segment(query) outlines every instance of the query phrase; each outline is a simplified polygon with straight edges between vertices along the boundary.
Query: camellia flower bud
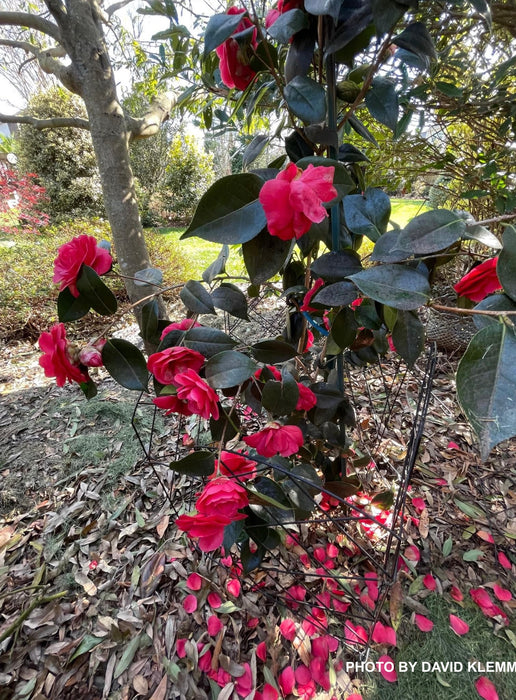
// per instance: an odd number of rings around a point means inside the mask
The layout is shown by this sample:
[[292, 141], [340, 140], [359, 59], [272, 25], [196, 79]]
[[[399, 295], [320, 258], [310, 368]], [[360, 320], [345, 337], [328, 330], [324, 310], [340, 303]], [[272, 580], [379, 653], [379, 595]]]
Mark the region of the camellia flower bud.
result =
[[79, 355], [79, 360], [81, 364], [87, 367], [98, 367], [103, 365], [102, 357], [101, 352], [97, 347], [91, 345], [87, 345], [80, 350]]

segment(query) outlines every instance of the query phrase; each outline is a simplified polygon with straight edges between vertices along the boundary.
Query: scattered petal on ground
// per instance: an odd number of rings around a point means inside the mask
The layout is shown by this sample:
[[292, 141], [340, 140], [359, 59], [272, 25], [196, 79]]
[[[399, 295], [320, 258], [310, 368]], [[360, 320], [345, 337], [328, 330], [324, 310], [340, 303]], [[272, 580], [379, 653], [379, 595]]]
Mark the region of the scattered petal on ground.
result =
[[469, 631], [469, 625], [464, 621], [460, 618], [450, 613], [449, 617], [450, 625], [453, 630], [457, 635], [461, 636], [467, 634]]
[[434, 628], [434, 623], [428, 618], [420, 614], [415, 614], [415, 623], [418, 628], [423, 632], [429, 632]]
[[486, 677], [482, 676], [475, 681], [475, 686], [479, 696], [486, 700], [499, 700], [499, 697], [493, 682]]

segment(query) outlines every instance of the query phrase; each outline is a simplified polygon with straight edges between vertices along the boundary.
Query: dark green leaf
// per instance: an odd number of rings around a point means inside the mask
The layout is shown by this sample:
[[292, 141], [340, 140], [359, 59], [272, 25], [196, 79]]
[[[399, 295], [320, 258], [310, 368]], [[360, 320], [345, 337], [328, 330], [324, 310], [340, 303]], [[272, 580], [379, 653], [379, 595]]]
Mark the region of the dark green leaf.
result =
[[421, 255], [429, 254], [443, 250], [451, 245], [462, 237], [466, 229], [466, 222], [458, 213], [443, 209], [436, 209], [424, 213], [412, 219], [400, 233], [398, 243], [402, 249], [410, 253]]
[[455, 98], [461, 98], [464, 93], [463, 89], [459, 87], [452, 83], [445, 81], [436, 81], [435, 86], [440, 92], [450, 97]]
[[232, 349], [238, 343], [223, 332], [217, 329], [202, 326], [193, 328], [187, 332], [184, 338], [184, 343], [186, 347], [196, 350], [206, 357], [211, 357], [223, 351]]
[[105, 368], [113, 378], [122, 386], [130, 390], [143, 391], [147, 391], [148, 378], [149, 374], [148, 372], [145, 358], [139, 349], [131, 343], [122, 339], [113, 338], [107, 341], [102, 350], [102, 359]]
[[190, 454], [185, 457], [170, 463], [170, 469], [180, 473], [192, 476], [206, 477], [213, 474], [215, 467], [215, 457], [213, 453], [209, 451], [198, 451]]
[[308, 415], [310, 419], [315, 425], [319, 425], [334, 418], [340, 406], [345, 402], [345, 398], [336, 386], [323, 382], [320, 382], [310, 385], [310, 388], [317, 398], [317, 405], [309, 411]]
[[376, 242], [371, 256], [371, 260], [377, 262], [392, 263], [404, 261], [410, 256], [409, 252], [401, 249], [399, 240], [400, 236], [400, 230], [391, 230], [383, 234]]
[[284, 96], [287, 103], [292, 112], [306, 124], [315, 124], [324, 121], [326, 114], [326, 94], [324, 88], [313, 80], [305, 76], [296, 76], [284, 87]]
[[[516, 303], [505, 294], [494, 294], [487, 297], [474, 307], [475, 310], [498, 311], [507, 311], [516, 312]], [[474, 315], [473, 320], [475, 325], [479, 330], [489, 325], [498, 325], [500, 321], [499, 317], [488, 315]], [[511, 316], [511, 320], [515, 321], [515, 316]]]
[[96, 637], [92, 635], [85, 635], [80, 644], [69, 660], [70, 663], [79, 656], [89, 651], [90, 651], [104, 641], [104, 637]]
[[502, 248], [502, 245], [496, 236], [485, 227], [476, 223], [470, 224], [466, 223], [466, 230], [462, 237], [465, 239], [473, 239], [485, 245], [498, 250]]
[[513, 301], [516, 301], [516, 228], [513, 226], [507, 226], [503, 234], [503, 248], [499, 255], [497, 266], [497, 274], [504, 291], [506, 295], [510, 297]]
[[207, 269], [202, 273], [202, 278], [205, 283], [210, 284], [213, 280], [216, 277], [224, 272], [226, 263], [229, 257], [229, 248], [227, 244], [224, 244], [221, 248], [219, 254], [213, 263], [211, 263]]
[[215, 182], [203, 196], [196, 209], [192, 222], [181, 238], [195, 236], [217, 243], [240, 244], [252, 239], [266, 226], [265, 214], [258, 198], [263, 182], [261, 178], [251, 173], [243, 173], [224, 177]]
[[345, 15], [345, 21], [338, 22], [336, 30], [325, 44], [325, 57], [333, 54], [336, 63], [344, 63], [348, 65], [352, 64], [354, 57], [368, 46], [374, 33], [374, 27], [372, 20], [371, 4], [368, 2], [361, 2], [353, 9], [346, 8]]
[[338, 160], [349, 163], [364, 162], [369, 162], [369, 158], [357, 148], [351, 144], [347, 143], [343, 143], [339, 148], [338, 153]]
[[353, 477], [346, 478], [339, 481], [326, 482], [325, 486], [326, 490], [340, 499], [344, 499], [356, 493], [362, 486], [360, 482], [356, 476], [351, 476]]
[[481, 329], [473, 338], [459, 364], [456, 377], [458, 398], [463, 410], [476, 433], [480, 443], [480, 450], [483, 461], [487, 458], [491, 449], [500, 442], [516, 435], [516, 374], [514, 370], [516, 366], [516, 334], [504, 322]]
[[189, 280], [181, 290], [180, 297], [185, 306], [191, 311], [198, 314], [216, 314], [215, 309], [210, 294], [200, 282], [193, 280]]
[[242, 353], [232, 350], [226, 350], [213, 356], [207, 361], [205, 372], [207, 381], [213, 388], [230, 388], [240, 385], [254, 374], [258, 367], [255, 361]]
[[330, 15], [334, 20], [338, 20], [341, 7], [343, 3], [343, 0], [305, 0], [305, 7], [306, 11], [313, 15]]
[[341, 281], [362, 269], [360, 258], [358, 254], [351, 250], [332, 252], [321, 255], [312, 265], [310, 271], [327, 282], [332, 283]]
[[212, 51], [219, 46], [235, 32], [239, 24], [242, 20], [243, 14], [217, 14], [212, 16], [208, 22], [205, 33], [204, 42], [204, 58]]
[[[168, 332], [158, 346], [157, 351], [161, 351], [167, 348], [176, 346], [181, 344], [185, 333], [184, 331], [177, 330], [173, 330]], [[159, 322], [158, 327], [159, 328], [162, 322]], [[160, 335], [164, 329], [162, 328], [160, 331]]]
[[271, 236], [266, 229], [249, 241], [245, 242], [242, 246], [242, 252], [246, 268], [252, 283], [258, 285], [265, 282], [278, 273], [285, 263], [289, 255], [292, 248], [292, 241], [284, 241], [275, 236]]
[[416, 312], [412, 311], [408, 311], [398, 310], [396, 321], [392, 333], [392, 340], [397, 352], [405, 361], [409, 367], [412, 367], [424, 348], [425, 338], [425, 329]]
[[257, 134], [246, 148], [243, 154], [242, 161], [243, 168], [247, 168], [262, 152], [265, 147], [269, 141], [269, 136], [261, 134]]
[[297, 383], [289, 373], [285, 373], [280, 381], [269, 380], [265, 384], [262, 391], [262, 406], [276, 416], [281, 416], [288, 415], [294, 411], [299, 397], [299, 391]]
[[375, 302], [371, 299], [363, 299], [361, 304], [355, 308], [355, 318], [359, 326], [361, 326], [373, 330], [377, 330], [381, 328], [382, 322], [377, 312]]
[[87, 400], [94, 398], [97, 394], [97, 386], [90, 377], [87, 382], [80, 383], [80, 387], [85, 396]]
[[[309, 156], [302, 159], [297, 162], [298, 167], [305, 169], [311, 164], [315, 167], [321, 166], [326, 167], [333, 167], [334, 171], [333, 184], [337, 190], [340, 198], [352, 191], [356, 186], [351, 177], [346, 167], [340, 161], [318, 156]], [[337, 202], [337, 198], [326, 204], [327, 207], [333, 206]]]
[[57, 308], [59, 321], [65, 323], [77, 320], [87, 314], [90, 308], [90, 303], [88, 299], [80, 295], [76, 297], [73, 296], [68, 287], [67, 287], [59, 293], [57, 301]]
[[371, 241], [376, 242], [386, 230], [388, 225], [391, 213], [391, 209], [390, 198], [382, 190], [375, 188], [368, 188], [364, 194], [346, 196], [343, 202], [344, 212], [346, 224], [350, 231], [358, 235], [366, 235]]
[[411, 52], [417, 56], [424, 64], [427, 69], [432, 60], [436, 60], [437, 56], [432, 39], [425, 25], [421, 22], [412, 22], [403, 32], [393, 39], [393, 43], [401, 48]]
[[288, 84], [294, 77], [305, 77], [310, 68], [313, 57], [315, 46], [315, 33], [309, 28], [300, 31], [293, 36], [288, 51], [284, 70], [285, 80]]
[[[251, 552], [249, 540], [246, 540], [242, 545], [240, 551], [240, 560], [242, 564], [244, 574], [247, 574], [260, 566], [263, 560], [266, 551], [263, 546], [259, 546]], [[240, 523], [241, 521], [236, 521]]]
[[81, 269], [81, 273], [77, 281], [77, 288], [80, 294], [96, 312], [102, 315], [110, 315], [115, 313], [117, 309], [117, 302], [115, 297], [111, 291], [102, 281], [95, 271], [90, 267], [83, 264]]
[[134, 285], [139, 286], [160, 285], [163, 281], [163, 275], [161, 270], [157, 268], [150, 267], [137, 271], [134, 275]]
[[343, 308], [336, 316], [331, 326], [331, 337], [340, 349], [341, 350], [350, 346], [355, 339], [358, 327], [353, 310], [349, 308]]
[[290, 160], [295, 163], [302, 158], [313, 155], [313, 150], [302, 136], [296, 131], [294, 131], [285, 138], [285, 149]]
[[158, 324], [159, 320], [158, 315], [158, 304], [156, 299], [153, 299], [148, 302], [142, 307], [141, 318], [141, 335], [144, 341], [154, 344], [159, 343]]
[[210, 431], [214, 441], [228, 441], [234, 438], [240, 430], [241, 425], [238, 413], [234, 411], [230, 412], [226, 412], [222, 407], [219, 410], [219, 417], [216, 421], [212, 416], [210, 419]]
[[351, 282], [343, 281], [327, 285], [320, 290], [312, 299], [313, 302], [321, 305], [327, 308], [347, 305], [354, 301], [357, 297], [356, 287]]
[[377, 301], [397, 309], [408, 310], [416, 309], [425, 304], [430, 296], [430, 286], [425, 276], [414, 270], [400, 265], [388, 264], [369, 268], [349, 277], [358, 287], [362, 293]]
[[410, 7], [417, 7], [417, 0], [400, 1], [396, 0], [373, 0], [373, 16], [378, 35], [387, 34], [396, 24]]
[[366, 140], [371, 143], [379, 149], [379, 145], [375, 138], [367, 128], [355, 115], [351, 115], [348, 119], [348, 122], [352, 129]]
[[268, 364], [272, 364], [281, 363], [289, 360], [296, 356], [297, 352], [295, 348], [290, 344], [282, 341], [272, 339], [270, 340], [265, 340], [254, 344], [251, 348], [252, 353], [256, 360]]
[[314, 509], [315, 505], [313, 498], [316, 494], [320, 493], [322, 486], [322, 481], [313, 467], [309, 464], [301, 463], [293, 466], [289, 473], [289, 475], [282, 483], [282, 488], [290, 501], [296, 510], [296, 517], [300, 517], [302, 513], [310, 514]]
[[271, 26], [267, 30], [269, 34], [272, 38], [280, 43], [288, 43], [293, 35], [308, 26], [308, 17], [304, 11], [297, 9], [293, 9], [281, 14]]
[[367, 107], [372, 117], [382, 124], [386, 126], [394, 132], [397, 126], [399, 109], [398, 98], [395, 86], [391, 79], [383, 77], [376, 77], [372, 82], [371, 86], [366, 94], [365, 101]]
[[249, 320], [247, 310], [247, 301], [245, 296], [241, 290], [233, 284], [227, 283], [222, 283], [210, 294], [215, 308], [221, 309], [238, 318], [245, 320]]

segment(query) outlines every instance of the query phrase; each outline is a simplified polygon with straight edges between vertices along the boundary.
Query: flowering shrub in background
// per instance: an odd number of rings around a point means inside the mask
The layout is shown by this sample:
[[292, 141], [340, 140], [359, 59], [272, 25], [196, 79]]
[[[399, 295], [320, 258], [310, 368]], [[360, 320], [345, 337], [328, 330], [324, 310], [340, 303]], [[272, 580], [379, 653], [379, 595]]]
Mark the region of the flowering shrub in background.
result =
[[45, 188], [36, 184], [37, 174], [33, 173], [20, 174], [8, 168], [0, 168], [0, 212], [3, 216], [0, 225], [0, 230], [10, 235], [21, 232], [37, 234], [45, 226], [49, 224], [49, 216], [40, 210], [40, 206], [46, 199], [46, 193]]

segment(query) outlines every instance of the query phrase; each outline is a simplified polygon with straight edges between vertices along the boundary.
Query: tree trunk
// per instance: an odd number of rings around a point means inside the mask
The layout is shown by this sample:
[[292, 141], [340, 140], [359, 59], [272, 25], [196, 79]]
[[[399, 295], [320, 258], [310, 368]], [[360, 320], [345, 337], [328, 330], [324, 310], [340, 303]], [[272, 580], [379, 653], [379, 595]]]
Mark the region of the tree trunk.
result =
[[[55, 6], [52, 0], [46, 1], [62, 32], [62, 42], [71, 60], [80, 84], [80, 94], [84, 101], [89, 118], [91, 135], [99, 170], [105, 206], [112, 233], [115, 251], [122, 274], [127, 277], [124, 281], [131, 304], [135, 303], [152, 293], [153, 288], [149, 286], [136, 286], [131, 278], [138, 271], [151, 266], [138, 209], [133, 177], [129, 157], [129, 145], [130, 133], [117, 94], [113, 71], [107, 49], [97, 5], [93, 0], [67, 0], [67, 12], [60, 12], [60, 5]], [[164, 303], [160, 300], [160, 317], [166, 318]], [[135, 311], [138, 321], [141, 315], [141, 306], [136, 306]]]

